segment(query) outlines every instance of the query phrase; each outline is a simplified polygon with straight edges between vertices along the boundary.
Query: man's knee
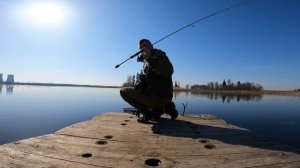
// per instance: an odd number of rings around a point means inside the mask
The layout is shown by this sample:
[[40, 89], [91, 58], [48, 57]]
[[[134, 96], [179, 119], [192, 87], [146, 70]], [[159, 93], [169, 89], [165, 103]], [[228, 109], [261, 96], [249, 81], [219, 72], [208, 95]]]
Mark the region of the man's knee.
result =
[[122, 88], [120, 91], [120, 94], [123, 99], [125, 99], [127, 97], [132, 97], [129, 95], [133, 92], [134, 88], [130, 87], [124, 87], [126, 88]]
[[126, 96], [125, 95], [125, 92], [122, 88], [120, 91], [121, 98], [122, 97]]

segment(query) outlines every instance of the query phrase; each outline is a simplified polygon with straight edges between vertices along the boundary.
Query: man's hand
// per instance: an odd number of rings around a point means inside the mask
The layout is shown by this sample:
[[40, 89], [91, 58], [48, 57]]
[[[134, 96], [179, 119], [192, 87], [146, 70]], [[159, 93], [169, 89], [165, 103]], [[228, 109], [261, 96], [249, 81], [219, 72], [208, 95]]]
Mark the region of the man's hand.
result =
[[138, 55], [137, 60], [137, 62], [144, 62], [144, 58], [143, 54], [139, 54], [141, 55]]

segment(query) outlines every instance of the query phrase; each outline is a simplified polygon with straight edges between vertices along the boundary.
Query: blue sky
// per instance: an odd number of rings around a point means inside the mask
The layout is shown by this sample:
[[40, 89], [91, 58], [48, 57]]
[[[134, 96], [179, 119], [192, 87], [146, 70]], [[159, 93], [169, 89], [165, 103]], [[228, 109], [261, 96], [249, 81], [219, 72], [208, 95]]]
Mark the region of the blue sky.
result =
[[[142, 64], [132, 60], [122, 65], [118, 70], [113, 67], [138, 51], [137, 43], [140, 38], [147, 38], [154, 42], [177, 29], [214, 12], [243, 1], [235, 0], [81, 0], [27, 0], [0, 0], [0, 73], [3, 73], [5, 79], [7, 74], [14, 74], [17, 82], [43, 82], [106, 85], [120, 85], [125, 82], [128, 75], [133, 75], [141, 70]], [[187, 84], [206, 84], [211, 81], [221, 82], [225, 80], [259, 83], [266, 89], [287, 90], [300, 88], [300, 48], [300, 1], [294, 0], [256, 0], [247, 4], [200, 22], [174, 35], [155, 45], [155, 47], [164, 50], [175, 67], [173, 78], [183, 86]], [[47, 4], [51, 3], [54, 8], [44, 8], [43, 3]]]

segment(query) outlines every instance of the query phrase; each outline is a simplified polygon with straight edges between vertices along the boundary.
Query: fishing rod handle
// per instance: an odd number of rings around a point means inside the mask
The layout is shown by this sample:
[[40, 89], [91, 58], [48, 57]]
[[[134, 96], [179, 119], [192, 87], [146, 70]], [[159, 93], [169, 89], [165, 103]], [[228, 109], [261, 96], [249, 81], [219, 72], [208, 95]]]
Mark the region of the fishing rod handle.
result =
[[122, 64], [135, 57], [144, 51], [142, 50], [139, 51], [133, 55], [131, 56], [127, 59], [121, 63], [115, 66], [115, 68], [119, 68]]

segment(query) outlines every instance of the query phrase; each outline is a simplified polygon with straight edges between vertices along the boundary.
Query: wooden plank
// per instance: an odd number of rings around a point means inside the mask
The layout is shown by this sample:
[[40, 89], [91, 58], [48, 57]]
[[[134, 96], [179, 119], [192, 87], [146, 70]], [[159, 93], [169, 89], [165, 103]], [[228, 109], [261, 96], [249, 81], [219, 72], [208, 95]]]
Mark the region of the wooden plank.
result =
[[18, 150], [12, 149], [10, 148], [0, 147], [0, 167], [3, 168], [55, 168], [57, 167], [62, 168], [91, 168], [100, 167], [90, 164], [85, 164], [77, 162], [73, 162], [61, 159], [54, 158], [42, 156], [42, 155], [33, 154], [25, 152], [21, 152]]
[[[37, 137], [3, 145], [0, 148], [0, 163], [6, 167], [118, 167], [149, 167], [144, 163], [148, 159], [160, 159], [159, 167], [282, 167], [298, 167], [300, 160], [299, 149], [294, 147], [271, 142], [262, 137], [257, 136], [247, 130], [228, 124], [223, 120], [210, 115], [186, 116], [179, 116], [178, 121], [170, 121], [166, 115], [159, 123], [143, 124], [137, 122], [136, 117], [129, 114], [119, 113], [106, 113], [95, 117], [89, 121], [79, 123], [62, 129], [53, 134]], [[87, 154], [91, 154], [90, 158]]]
[[[284, 159], [284, 163], [288, 162], [294, 162], [299, 160], [299, 157], [294, 157], [294, 155], [290, 153], [280, 154], [277, 152], [264, 151], [260, 150], [236, 151], [237, 153], [231, 153], [221, 154], [215, 153], [218, 149], [209, 150], [202, 147], [193, 145], [193, 147], [188, 149], [183, 149], [189, 146], [184, 144], [182, 148], [173, 147], [165, 148], [163, 143], [158, 146], [153, 144], [147, 144], [147, 147], [142, 148], [140, 145], [136, 145], [131, 146], [122, 142], [110, 141], [106, 144], [102, 145], [97, 145], [94, 139], [81, 138], [75, 137], [56, 135], [55, 134], [40, 137], [19, 142], [14, 144], [6, 145], [6, 149], [19, 150], [33, 155], [42, 156], [49, 158], [54, 158], [78, 163], [94, 165], [105, 167], [125, 166], [134, 161], [141, 161], [141, 158], [152, 157], [157, 157], [165, 162], [169, 160], [183, 166], [189, 162], [199, 165], [205, 166], [221, 164], [231, 166], [241, 164], [251, 166], [257, 165], [260, 161], [262, 165], [266, 164], [266, 159], [268, 160], [268, 164], [277, 164]], [[82, 158], [81, 155], [85, 153], [90, 153], [93, 155], [90, 159]], [[115, 162], [122, 163], [121, 165], [116, 165]], [[210, 153], [205, 152], [205, 150], [213, 151]], [[193, 148], [196, 150], [191, 150]]]
[[[299, 156], [295, 157], [292, 153], [279, 154], [278, 152], [274, 152], [259, 150], [248, 150], [248, 152], [236, 150], [240, 153], [233, 153], [219, 154], [214, 152], [222, 149], [214, 149], [210, 150], [202, 147], [193, 145], [194, 150], [188, 149], [183, 149], [189, 146], [188, 145], [178, 148], [169, 146], [169, 148], [165, 148], [163, 143], [159, 146], [155, 146], [154, 143], [150, 144], [143, 148], [139, 145], [130, 146], [130, 144], [124, 144], [123, 142], [109, 141], [108, 144], [101, 145], [97, 145], [94, 139], [81, 138], [75, 137], [55, 135], [49, 135], [40, 137], [19, 142], [15, 144], [6, 145], [6, 148], [18, 150], [38, 156], [44, 156], [48, 158], [55, 158], [85, 164], [90, 164], [105, 167], [116, 167], [123, 165], [132, 166], [128, 163], [135, 161], [142, 161], [141, 159], [148, 157], [157, 157], [162, 161], [167, 162], [169, 159], [176, 163], [176, 166], [188, 164], [194, 164], [204, 166], [223, 165], [227, 165], [230, 167], [241, 164], [251, 166], [257, 166], [259, 162], [260, 165], [271, 164], [277, 164], [281, 161], [288, 162], [294, 162], [299, 160]], [[90, 153], [93, 155], [90, 159], [82, 158], [81, 155], [85, 153]], [[122, 163], [121, 165], [116, 165], [115, 162]], [[208, 153], [204, 150], [213, 151]]]

